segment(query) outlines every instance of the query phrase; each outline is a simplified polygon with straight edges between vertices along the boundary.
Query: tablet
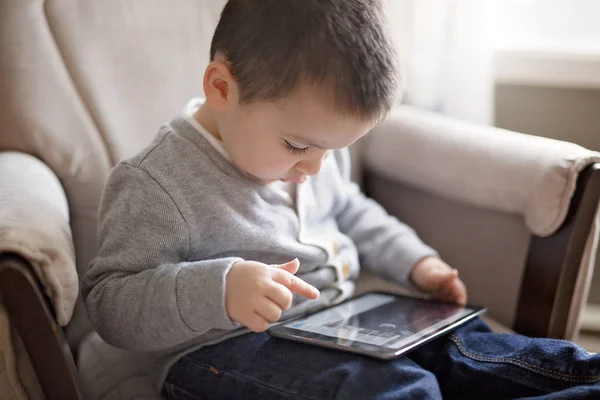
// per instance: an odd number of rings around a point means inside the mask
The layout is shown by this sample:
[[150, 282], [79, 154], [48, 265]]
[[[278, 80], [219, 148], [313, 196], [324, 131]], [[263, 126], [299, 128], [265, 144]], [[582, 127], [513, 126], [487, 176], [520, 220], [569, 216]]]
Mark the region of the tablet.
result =
[[475, 306], [464, 306], [382, 292], [369, 292], [357, 297], [349, 299], [337, 305], [272, 326], [267, 332], [272, 336], [334, 349], [362, 354], [382, 359], [394, 359], [430, 341], [455, 329], [485, 312], [486, 308]]

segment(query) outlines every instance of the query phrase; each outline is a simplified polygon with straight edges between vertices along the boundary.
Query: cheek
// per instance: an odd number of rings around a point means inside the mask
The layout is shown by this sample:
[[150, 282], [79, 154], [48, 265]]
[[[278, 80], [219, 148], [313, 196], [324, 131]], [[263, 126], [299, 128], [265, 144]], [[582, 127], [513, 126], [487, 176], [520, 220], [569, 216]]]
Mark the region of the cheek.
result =
[[256, 176], [266, 178], [279, 178], [295, 165], [295, 161], [286, 152], [285, 148], [275, 140], [267, 138], [260, 137], [256, 135], [250, 136], [250, 132], [241, 132], [236, 143], [236, 149], [235, 154], [231, 154], [232, 158], [235, 157], [234, 161], [243, 169], [249, 173]]
[[269, 133], [272, 129], [269, 124], [251, 119], [246, 120], [242, 123], [241, 119], [232, 119], [229, 126], [231, 134], [229, 136], [230, 155], [235, 163], [239, 168], [252, 175], [263, 178], [280, 178], [295, 166], [296, 162], [296, 158], [286, 150], [280, 139]]
[[255, 142], [252, 153], [252, 156], [255, 166], [265, 173], [279, 175], [286, 172], [293, 167], [295, 163], [293, 159], [287, 154], [285, 149], [283, 149], [276, 143], [271, 143], [259, 145], [258, 147]]

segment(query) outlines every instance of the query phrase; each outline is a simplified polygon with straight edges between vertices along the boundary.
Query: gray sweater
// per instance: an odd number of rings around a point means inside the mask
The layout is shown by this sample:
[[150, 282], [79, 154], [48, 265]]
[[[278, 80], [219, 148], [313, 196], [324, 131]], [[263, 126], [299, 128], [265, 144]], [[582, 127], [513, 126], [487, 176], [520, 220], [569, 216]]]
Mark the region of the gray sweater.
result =
[[436, 254], [434, 250], [422, 243], [412, 229], [387, 214], [378, 204], [362, 195], [357, 186], [349, 181], [350, 162], [347, 150], [335, 151], [324, 161], [321, 172], [297, 187], [295, 209], [291, 208], [281, 194], [266, 185], [252, 181], [239, 171], [181, 116], [162, 127], [152, 144], [136, 156], [120, 163], [112, 170], [102, 199], [100, 213], [100, 250], [83, 279], [83, 294], [89, 317], [101, 337], [114, 346], [143, 353], [157, 386], [161, 386], [170, 366], [185, 354], [207, 345], [216, 343], [250, 331], [229, 319], [225, 306], [225, 277], [234, 262], [252, 260], [270, 264], [284, 263], [297, 257], [300, 261], [298, 276], [322, 291], [318, 300], [309, 300], [295, 295], [292, 307], [282, 315], [282, 320], [341, 301], [352, 294], [360, 263], [392, 281], [405, 282], [412, 266], [423, 257]]

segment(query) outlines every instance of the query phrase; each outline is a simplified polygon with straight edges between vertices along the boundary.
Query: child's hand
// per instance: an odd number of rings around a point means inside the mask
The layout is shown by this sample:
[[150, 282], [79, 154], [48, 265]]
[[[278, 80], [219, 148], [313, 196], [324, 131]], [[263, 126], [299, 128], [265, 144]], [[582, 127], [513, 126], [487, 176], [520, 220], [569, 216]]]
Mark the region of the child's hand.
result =
[[465, 285], [458, 277], [458, 271], [452, 268], [442, 260], [436, 257], [428, 257], [419, 262], [413, 269], [411, 273], [410, 278], [415, 286], [424, 291], [431, 293], [433, 297], [445, 301], [465, 305], [467, 300], [467, 293]]
[[282, 313], [291, 307], [292, 301], [292, 293], [297, 293], [309, 299], [317, 299], [320, 291], [294, 275], [299, 267], [299, 261], [296, 259], [284, 264], [272, 266], [258, 262], [246, 261], [235, 263], [227, 274], [226, 281], [226, 309], [230, 319], [243, 325], [255, 332], [262, 332], [268, 329], [270, 323], [276, 323], [280, 318]]

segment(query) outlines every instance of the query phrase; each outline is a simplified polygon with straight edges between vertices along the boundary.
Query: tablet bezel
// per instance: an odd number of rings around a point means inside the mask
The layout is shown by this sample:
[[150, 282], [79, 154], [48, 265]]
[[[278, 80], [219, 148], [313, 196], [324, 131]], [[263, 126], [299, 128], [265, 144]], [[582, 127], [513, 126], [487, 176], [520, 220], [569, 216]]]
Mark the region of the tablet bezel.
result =
[[337, 343], [339, 338], [300, 330], [286, 327], [283, 325], [292, 323], [297, 320], [305, 318], [323, 311], [329, 308], [333, 308], [348, 302], [354, 301], [364, 296], [371, 294], [391, 295], [400, 298], [407, 298], [442, 304], [448, 304], [439, 301], [420, 298], [396, 293], [392, 293], [381, 291], [370, 291], [346, 300], [335, 305], [304, 314], [273, 326], [267, 330], [267, 333], [274, 337], [310, 344], [322, 347], [360, 354], [386, 360], [397, 358], [453, 330], [471, 320], [483, 314], [488, 310], [484, 307], [471, 305], [467, 305], [464, 307], [474, 311], [449, 324], [438, 328], [434, 331], [422, 336], [417, 333], [415, 334], [416, 338], [400, 348], [395, 349], [354, 341], [348, 344], [343, 344]]

